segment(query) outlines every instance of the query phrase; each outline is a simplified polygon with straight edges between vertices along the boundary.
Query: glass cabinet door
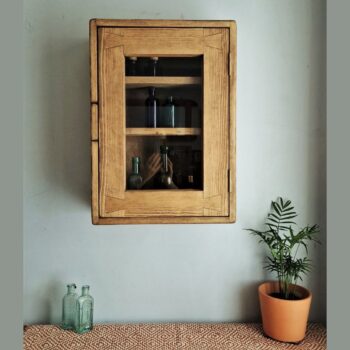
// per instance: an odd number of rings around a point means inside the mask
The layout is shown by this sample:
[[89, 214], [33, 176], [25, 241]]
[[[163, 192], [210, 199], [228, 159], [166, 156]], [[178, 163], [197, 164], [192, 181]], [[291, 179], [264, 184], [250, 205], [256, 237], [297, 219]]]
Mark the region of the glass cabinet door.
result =
[[229, 97], [228, 76], [229, 29], [223, 28], [99, 28], [99, 179], [100, 217], [196, 217], [229, 216]]

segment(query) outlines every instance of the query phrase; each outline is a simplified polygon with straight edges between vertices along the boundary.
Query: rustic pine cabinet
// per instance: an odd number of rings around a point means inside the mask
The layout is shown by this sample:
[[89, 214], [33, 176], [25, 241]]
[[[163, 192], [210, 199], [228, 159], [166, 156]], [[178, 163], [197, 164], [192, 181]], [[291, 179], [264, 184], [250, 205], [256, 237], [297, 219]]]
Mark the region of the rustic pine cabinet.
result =
[[183, 223], [233, 223], [236, 217], [235, 154], [236, 34], [236, 25], [234, 21], [136, 20], [120, 20], [92, 19], [90, 23], [91, 121], [92, 185], [92, 223], [98, 224]]

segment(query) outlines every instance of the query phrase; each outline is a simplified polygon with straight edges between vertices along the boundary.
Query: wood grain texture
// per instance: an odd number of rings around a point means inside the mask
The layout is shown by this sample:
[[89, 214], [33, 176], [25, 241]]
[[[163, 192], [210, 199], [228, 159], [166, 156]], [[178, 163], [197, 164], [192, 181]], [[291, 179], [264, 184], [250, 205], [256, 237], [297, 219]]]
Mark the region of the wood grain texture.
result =
[[175, 56], [188, 56], [199, 55], [203, 53], [203, 29], [197, 28], [193, 29], [161, 28], [149, 28], [145, 29], [137, 28], [108, 28], [106, 34], [106, 39], [109, 43], [103, 45], [108, 45], [108, 47], [123, 45], [125, 56]]
[[99, 110], [100, 114], [99, 119], [100, 171], [100, 214], [104, 217], [105, 205], [105, 198], [109, 193], [118, 198], [124, 198], [125, 184], [125, 85], [124, 79], [125, 73], [123, 47], [104, 47], [105, 42], [103, 29], [99, 29], [99, 39], [101, 39], [99, 60], [100, 64], [99, 71], [99, 101], [100, 99]]
[[230, 36], [229, 40], [230, 58], [230, 67], [229, 88], [229, 95], [230, 117], [230, 133], [229, 137], [230, 151], [230, 191], [229, 195], [230, 197], [229, 216], [231, 221], [234, 222], [236, 221], [236, 87], [237, 65], [236, 56], [237, 58], [237, 31], [236, 22], [232, 22], [230, 25]]
[[201, 133], [201, 129], [199, 128], [126, 128], [126, 135], [129, 136], [175, 136], [196, 135], [200, 135]]
[[199, 85], [202, 83], [202, 79], [199, 77], [168, 77], [164, 76], [154, 77], [148, 77], [144, 76], [137, 77], [131, 76], [127, 76], [125, 80], [126, 88], [137, 88], [153, 86], [154, 87], [173, 87], [185, 85]]
[[221, 200], [221, 206], [219, 210], [211, 207], [206, 207], [204, 211], [204, 216], [228, 216], [228, 168], [229, 164], [228, 143], [229, 134], [228, 97], [228, 50], [229, 29], [204, 29], [205, 41], [206, 43], [204, 57], [204, 132], [203, 146], [204, 150], [204, 194], [205, 198], [209, 198], [220, 196]]
[[98, 101], [98, 83], [97, 78], [98, 74], [97, 69], [98, 71], [97, 64], [97, 29], [96, 20], [92, 19], [89, 24], [89, 34], [90, 56], [90, 102], [93, 103], [97, 103]]
[[218, 212], [222, 205], [220, 196], [215, 196], [208, 198], [203, 198], [203, 191], [195, 190], [136, 190], [134, 191], [126, 191], [123, 199], [115, 198], [111, 196], [107, 196], [104, 217], [116, 216], [129, 217], [147, 217], [170, 216], [203, 216], [203, 208], [212, 208], [213, 211]]
[[91, 143], [91, 161], [92, 185], [91, 190], [92, 188], [91, 195], [91, 207], [92, 223], [94, 224], [98, 224], [99, 220], [99, 210], [98, 205], [99, 201], [98, 198], [99, 194], [98, 187], [99, 172], [98, 153], [98, 142], [94, 141], [92, 142]]
[[[92, 107], [91, 118], [92, 123], [91, 132], [93, 138], [97, 129], [99, 142], [92, 141], [92, 161], [93, 171], [92, 202], [93, 223], [98, 224], [212, 223], [223, 223], [234, 222], [236, 218], [235, 148], [236, 144], [235, 100], [236, 88], [236, 25], [234, 21], [196, 21], [146, 21], [145, 27], [159, 26], [162, 22], [166, 28], [136, 28], [144, 21], [94, 20], [94, 24], [98, 29], [99, 50], [98, 91], [99, 106]], [[203, 138], [204, 176], [203, 191], [195, 190], [158, 190], [126, 191], [126, 136], [146, 135], [154, 136], [154, 129], [125, 128], [125, 88], [135, 87], [139, 84], [150, 85], [148, 81], [140, 81], [138, 77], [125, 77], [125, 56], [189, 56], [204, 55], [204, 72], [203, 83], [204, 105]], [[169, 81], [169, 77], [155, 77], [160, 78], [159, 84], [196, 85], [203, 82]], [[199, 129], [187, 130], [174, 128], [169, 132], [178, 134], [198, 133]], [[157, 130], [157, 135], [164, 136], [169, 131], [165, 128]], [[90, 34], [90, 57], [93, 50]], [[174, 77], [188, 79], [193, 77]], [[96, 128], [96, 118], [99, 122]]]
[[104, 225], [141, 224], [217, 224], [230, 223], [234, 222], [227, 216], [223, 217], [216, 216], [210, 217], [199, 216], [195, 217], [187, 216], [189, 217], [182, 217], [165, 216], [161, 217], [108, 217], [100, 218], [97, 224]]
[[116, 19], [95, 19], [97, 25], [107, 27], [173, 27], [184, 28], [188, 27], [197, 28], [207, 27], [212, 28], [219, 27], [230, 27], [231, 23], [236, 22], [232, 20], [159, 20], [137, 19]]
[[98, 105], [94, 103], [95, 104], [91, 104], [91, 110], [90, 112], [91, 116], [91, 140], [93, 141], [97, 141], [98, 139]]

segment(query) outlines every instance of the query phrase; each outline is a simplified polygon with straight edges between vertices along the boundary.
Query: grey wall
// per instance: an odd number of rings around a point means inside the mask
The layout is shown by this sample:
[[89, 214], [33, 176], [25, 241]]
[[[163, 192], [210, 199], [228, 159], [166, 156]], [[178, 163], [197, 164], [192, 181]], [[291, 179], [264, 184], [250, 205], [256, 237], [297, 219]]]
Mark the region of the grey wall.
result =
[[[251, 321], [259, 319], [257, 285], [269, 276], [262, 269], [264, 250], [243, 228], [261, 226], [272, 200], [281, 195], [290, 198], [300, 213], [299, 225], [318, 223], [322, 226], [322, 246], [310, 249], [315, 271], [303, 283], [314, 292], [311, 320], [326, 320], [326, 226], [325, 169], [326, 157], [325, 142], [325, 1], [310, 0], [298, 1], [265, 0], [251, 1], [163, 1], [159, 0], [139, 1], [30, 0], [25, 2], [25, 54], [24, 185], [25, 192], [24, 251], [24, 319], [26, 323], [59, 322], [61, 314], [61, 302], [66, 283], [89, 284], [96, 302], [95, 315], [96, 322], [129, 321]], [[89, 203], [90, 185], [88, 19], [95, 18], [236, 19], [238, 27], [237, 133], [237, 223], [226, 225], [95, 226], [91, 224]]]

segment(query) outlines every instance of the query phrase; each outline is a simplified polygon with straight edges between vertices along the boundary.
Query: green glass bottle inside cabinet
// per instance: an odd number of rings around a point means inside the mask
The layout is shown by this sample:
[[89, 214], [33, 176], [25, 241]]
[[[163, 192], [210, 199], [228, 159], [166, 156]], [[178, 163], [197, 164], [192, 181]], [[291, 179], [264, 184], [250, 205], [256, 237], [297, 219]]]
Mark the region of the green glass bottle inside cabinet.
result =
[[168, 97], [166, 104], [161, 108], [163, 108], [163, 112], [161, 116], [160, 126], [163, 127], [169, 127], [174, 128], [175, 126], [175, 107], [174, 103], [173, 98], [171, 95], [170, 97]]
[[160, 145], [161, 166], [159, 180], [159, 188], [168, 189], [176, 189], [177, 187], [174, 183], [172, 178], [173, 172], [172, 166], [169, 161], [168, 155], [169, 147], [165, 145]]
[[132, 157], [132, 173], [129, 175], [128, 180], [128, 189], [140, 189], [142, 186], [143, 181], [142, 177], [140, 173], [140, 164], [141, 162], [140, 157]]

